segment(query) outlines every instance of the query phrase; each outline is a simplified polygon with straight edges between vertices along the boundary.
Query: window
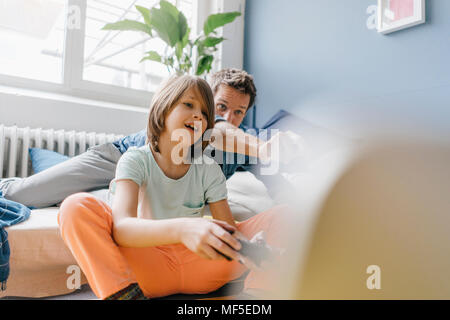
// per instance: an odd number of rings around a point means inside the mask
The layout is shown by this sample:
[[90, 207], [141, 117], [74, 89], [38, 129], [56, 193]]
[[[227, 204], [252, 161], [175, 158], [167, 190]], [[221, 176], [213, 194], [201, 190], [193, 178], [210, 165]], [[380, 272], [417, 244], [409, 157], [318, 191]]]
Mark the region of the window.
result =
[[[164, 65], [150, 61], [139, 63], [145, 52], [151, 50], [161, 51], [166, 46], [160, 39], [151, 39], [137, 32], [105, 31], [101, 29], [105, 24], [125, 19], [143, 19], [134, 6], [139, 5], [149, 8], [160, 0], [0, 0], [0, 42], [2, 46], [0, 53], [0, 85], [20, 87], [124, 104], [147, 107], [151, 94], [160, 82], [168, 73]], [[198, 12], [201, 11], [200, 19], [205, 16], [205, 6], [210, 11], [208, 2], [196, 0], [168, 0], [177, 6], [185, 15], [190, 26], [194, 26], [199, 18]], [[203, 3], [199, 11], [199, 2]]]
[[8, 0], [0, 2], [0, 39], [2, 46], [0, 53], [0, 73], [9, 75], [58, 83], [62, 83], [63, 68], [62, 59], [64, 47], [64, 31], [65, 19], [64, 14], [66, 1], [51, 0], [47, 1], [29, 0]]
[[[140, 62], [144, 52], [151, 50], [162, 51], [165, 46], [160, 39], [150, 39], [143, 34], [132, 32], [106, 31], [101, 29], [105, 24], [124, 19], [143, 19], [134, 6], [139, 5], [149, 8], [160, 0], [0, 0], [0, 85], [30, 89], [121, 104], [147, 107], [152, 94], [159, 83], [168, 73], [164, 65], [150, 61]], [[244, 0], [236, 0], [231, 2], [224, 0], [168, 0], [179, 8], [185, 15], [195, 35], [209, 14], [216, 12], [242, 10], [245, 6]], [[227, 40], [215, 61], [214, 68], [218, 69], [226, 66], [242, 68], [243, 52], [243, 21], [237, 22], [223, 35]]]
[[[161, 79], [169, 75], [164, 65], [151, 61], [139, 62], [146, 51], [153, 50], [162, 52], [165, 46], [164, 42], [159, 39], [151, 39], [143, 33], [130, 32], [104, 31], [100, 29], [107, 23], [125, 19], [139, 20], [143, 22], [142, 17], [134, 7], [138, 5], [149, 8], [157, 4], [158, 0], [125, 1], [121, 0], [87, 0], [86, 23], [84, 41], [84, 56], [83, 79], [122, 87], [152, 91], [160, 83]], [[171, 0], [185, 15], [188, 20], [188, 24], [192, 26], [192, 0]]]

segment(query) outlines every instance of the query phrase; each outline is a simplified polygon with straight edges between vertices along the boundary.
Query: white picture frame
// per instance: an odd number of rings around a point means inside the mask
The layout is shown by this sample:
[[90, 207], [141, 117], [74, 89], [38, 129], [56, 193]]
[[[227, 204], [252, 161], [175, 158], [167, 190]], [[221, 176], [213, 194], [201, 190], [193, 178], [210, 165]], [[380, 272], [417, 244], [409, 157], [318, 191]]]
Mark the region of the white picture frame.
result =
[[407, 28], [425, 23], [426, 20], [425, 15], [425, 0], [378, 0], [378, 19], [377, 28], [379, 33], [386, 34]]

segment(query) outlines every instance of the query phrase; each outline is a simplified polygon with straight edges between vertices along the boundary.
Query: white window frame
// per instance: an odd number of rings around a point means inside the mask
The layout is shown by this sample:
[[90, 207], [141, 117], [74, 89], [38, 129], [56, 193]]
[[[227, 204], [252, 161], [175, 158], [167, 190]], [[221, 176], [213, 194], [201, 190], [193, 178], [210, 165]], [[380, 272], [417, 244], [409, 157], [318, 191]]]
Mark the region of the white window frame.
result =
[[[0, 74], [0, 85], [49, 92], [87, 99], [147, 108], [153, 94], [152, 92], [90, 81], [82, 79], [83, 71], [85, 24], [87, 2], [83, 0], [69, 0], [66, 9], [66, 16], [72, 6], [77, 6], [80, 11], [80, 28], [66, 29], [63, 63], [63, 72], [62, 83], [57, 83]], [[193, 27], [195, 34], [201, 28], [207, 16], [213, 12], [221, 12], [238, 10], [242, 12], [240, 19], [232, 23], [239, 24], [231, 29], [229, 24], [223, 28], [223, 34], [232, 36], [222, 44], [217, 57], [216, 69], [227, 67], [243, 68], [243, 54], [244, 18], [245, 0], [194, 0]], [[232, 57], [224, 58], [227, 52], [232, 52]]]

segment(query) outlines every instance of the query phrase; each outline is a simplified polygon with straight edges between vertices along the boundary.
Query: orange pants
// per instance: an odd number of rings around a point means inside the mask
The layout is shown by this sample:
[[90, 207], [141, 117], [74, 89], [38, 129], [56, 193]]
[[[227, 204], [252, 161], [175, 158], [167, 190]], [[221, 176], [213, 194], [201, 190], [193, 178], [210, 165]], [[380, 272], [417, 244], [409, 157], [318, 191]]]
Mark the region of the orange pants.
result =
[[[112, 236], [113, 227], [112, 210], [106, 203], [87, 193], [78, 193], [67, 198], [63, 201], [58, 214], [58, 221], [62, 237], [86, 276], [91, 288], [98, 297], [103, 299], [133, 283], [138, 283], [145, 295], [150, 298], [165, 296], [177, 293], [195, 294], [212, 292], [230, 281], [240, 277], [247, 269], [237, 261], [217, 260], [209, 260], [202, 258], [188, 249], [182, 244], [167, 245], [143, 248], [125, 248], [117, 245]], [[281, 208], [276, 207], [237, 224], [239, 230], [250, 239], [253, 235], [262, 230], [266, 231], [267, 243], [276, 246], [279, 233], [274, 218]], [[264, 279], [264, 275], [253, 274], [253, 270], [246, 279], [245, 288], [259, 288], [258, 280]]]

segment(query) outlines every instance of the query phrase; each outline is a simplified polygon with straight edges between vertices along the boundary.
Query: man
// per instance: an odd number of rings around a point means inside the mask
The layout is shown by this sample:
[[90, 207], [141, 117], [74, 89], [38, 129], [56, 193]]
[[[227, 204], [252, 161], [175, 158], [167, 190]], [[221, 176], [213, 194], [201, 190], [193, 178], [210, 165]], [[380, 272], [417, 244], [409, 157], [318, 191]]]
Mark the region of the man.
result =
[[[131, 146], [139, 147], [145, 145], [146, 129], [134, 134], [123, 138], [117, 141], [93, 147], [86, 152], [48, 169], [26, 178], [3, 179], [0, 183], [0, 193], [7, 199], [35, 208], [48, 207], [59, 203], [72, 193], [106, 188], [114, 177], [116, 165], [122, 154]], [[246, 113], [255, 101], [256, 91], [252, 76], [242, 70], [232, 69], [226, 69], [213, 74], [209, 80], [213, 91], [216, 108], [216, 123], [215, 127], [222, 136], [223, 143], [211, 143], [215, 148], [224, 151], [221, 167], [227, 179], [242, 165], [250, 164], [250, 157], [257, 157], [264, 143], [256, 137], [245, 132], [249, 130], [242, 123]], [[244, 162], [236, 156], [235, 151], [245, 155]]]
[[209, 82], [213, 92], [216, 109], [216, 122], [215, 127], [222, 135], [223, 144], [211, 143], [214, 148], [225, 151], [222, 158], [222, 162], [219, 163], [227, 179], [233, 175], [237, 170], [244, 170], [252, 172], [255, 176], [265, 184], [272, 196], [279, 187], [287, 188], [288, 183], [278, 174], [273, 174], [267, 175], [261, 174], [261, 160], [267, 162], [270, 158], [270, 152], [267, 150], [271, 143], [270, 139], [268, 142], [261, 140], [256, 136], [260, 130], [257, 128], [249, 128], [242, 124], [248, 110], [253, 106], [256, 96], [256, 89], [253, 81], [253, 77], [244, 71], [236, 69], [225, 69], [212, 75]]

